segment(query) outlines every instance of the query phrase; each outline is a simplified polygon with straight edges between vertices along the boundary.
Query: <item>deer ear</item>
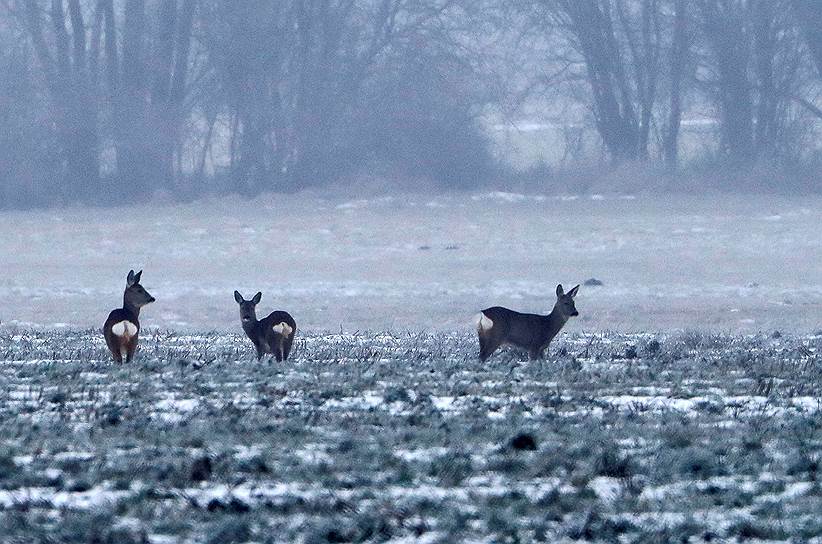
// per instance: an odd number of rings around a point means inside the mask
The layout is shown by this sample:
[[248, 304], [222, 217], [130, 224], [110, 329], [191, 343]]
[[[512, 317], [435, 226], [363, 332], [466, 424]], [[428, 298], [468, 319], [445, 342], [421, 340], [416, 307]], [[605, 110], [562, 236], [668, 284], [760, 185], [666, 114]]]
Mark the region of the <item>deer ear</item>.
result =
[[564, 290], [561, 284], [558, 284], [556, 289], [556, 293], [557, 297], [559, 297], [563, 296], [564, 292]]
[[236, 290], [234, 292], [234, 296], [235, 300], [238, 304], [243, 302], [244, 300], [241, 294]]
[[577, 285], [568, 292], [568, 295], [572, 297], [572, 298], [576, 296], [580, 285]]
[[262, 295], [262, 293], [258, 291], [252, 299], [252, 301], [255, 305], [259, 303], [261, 299]]
[[134, 283], [139, 283], [141, 278], [142, 270], [137, 273], [133, 276]]
[[127, 286], [129, 287], [138, 282], [135, 279], [135, 274], [133, 270], [130, 270], [127, 276]]

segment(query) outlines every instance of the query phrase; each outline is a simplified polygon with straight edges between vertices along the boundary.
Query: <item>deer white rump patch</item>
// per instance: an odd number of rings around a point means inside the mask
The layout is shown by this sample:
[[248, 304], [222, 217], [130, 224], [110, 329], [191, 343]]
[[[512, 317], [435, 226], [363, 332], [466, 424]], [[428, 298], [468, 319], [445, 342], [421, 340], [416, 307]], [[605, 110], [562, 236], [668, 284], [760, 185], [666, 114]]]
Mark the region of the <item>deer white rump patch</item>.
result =
[[475, 321], [478, 332], [482, 332], [490, 330], [494, 324], [493, 320], [489, 319], [482, 311], [475, 316]]
[[293, 328], [286, 323], [282, 322], [277, 324], [272, 327], [274, 332], [278, 333], [287, 338], [292, 334]]
[[124, 320], [117, 323], [112, 326], [112, 331], [116, 336], [125, 337], [131, 337], [137, 334], [137, 326], [133, 323], [127, 320]]

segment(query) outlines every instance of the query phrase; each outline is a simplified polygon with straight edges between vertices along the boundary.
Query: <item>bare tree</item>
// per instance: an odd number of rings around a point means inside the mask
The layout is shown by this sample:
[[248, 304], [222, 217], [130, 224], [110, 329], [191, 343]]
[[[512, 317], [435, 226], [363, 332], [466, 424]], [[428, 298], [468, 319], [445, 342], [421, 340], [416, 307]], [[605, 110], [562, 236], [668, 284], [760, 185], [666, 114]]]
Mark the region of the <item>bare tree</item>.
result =
[[273, 187], [267, 183], [276, 181], [285, 166], [287, 153], [285, 143], [288, 137], [288, 124], [284, 116], [288, 106], [286, 97], [288, 80], [287, 63], [295, 40], [292, 8], [288, 2], [276, 3], [257, 1], [230, 4], [215, 0], [204, 3], [203, 18], [209, 61], [217, 76], [215, 81], [221, 90], [211, 98], [223, 101], [230, 120], [230, 168], [237, 190], [253, 194]]
[[642, 0], [632, 3], [610, 0], [542, 0], [548, 23], [566, 35], [584, 67], [591, 98], [590, 103], [598, 132], [613, 159], [617, 161], [647, 158], [650, 131], [657, 94], [661, 48], [661, 35], [660, 2], [656, 0]]
[[665, 162], [670, 167], [675, 168], [678, 161], [679, 145], [679, 135], [683, 108], [682, 103], [685, 81], [685, 73], [690, 49], [688, 0], [673, 0], [673, 30], [668, 59], [669, 106], [667, 123], [663, 137], [662, 145]]
[[[113, 0], [51, 0], [47, 8], [37, 0], [16, 0], [15, 10], [26, 29], [33, 46], [55, 109], [65, 171], [59, 187], [65, 191], [65, 198], [86, 195], [92, 198], [110, 200], [147, 196], [156, 188], [173, 189], [173, 156], [178, 147], [180, 125], [186, 113], [184, 109], [192, 28], [197, 0], [160, 0], [148, 4], [143, 0], [126, 0], [120, 18], [122, 25], [118, 26], [118, 14]], [[101, 124], [103, 118], [109, 119], [116, 152], [118, 178], [125, 183], [114, 184], [100, 181]]]
[[248, 2], [238, 5], [215, 1], [205, 2], [204, 18], [210, 62], [217, 76], [228, 115], [231, 119], [231, 174], [238, 189], [251, 194], [274, 188], [289, 189], [309, 186], [338, 176], [366, 160], [363, 131], [374, 118], [363, 101], [373, 99], [373, 83], [380, 80], [383, 90], [390, 89], [391, 78], [400, 77], [401, 67], [409, 60], [402, 51], [423, 52], [422, 42], [433, 48], [451, 38], [446, 20], [459, 5], [452, 0], [429, 0], [424, 2], [404, 0], [341, 0], [266, 2]]
[[730, 160], [747, 164], [763, 154], [790, 153], [790, 105], [797, 93], [803, 62], [797, 29], [790, 20], [788, 3], [784, 0], [697, 0], [700, 27], [705, 38], [708, 57], [705, 83], [720, 112], [720, 147]]
[[[148, 195], [154, 189], [174, 190], [175, 186], [174, 155], [179, 151], [180, 127], [186, 112], [184, 108], [189, 70], [193, 20], [197, 4], [197, 0], [162, 0], [151, 7], [157, 11], [149, 16], [145, 0], [127, 0], [124, 6], [122, 44], [116, 41], [117, 28], [113, 0], [97, 0], [104, 14], [106, 41], [107, 84], [113, 107], [114, 138], [117, 152], [117, 169], [124, 188], [134, 196]], [[156, 27], [151, 29], [148, 24], [156, 20]]]
[[97, 50], [89, 45], [89, 36], [86, 18], [79, 0], [52, 0], [47, 8], [36, 0], [26, 0], [16, 3], [12, 8], [25, 27], [32, 43], [51, 99], [63, 166], [61, 174], [52, 190], [64, 199], [70, 199], [80, 195], [94, 194], [100, 189], [99, 135], [96, 88]]
[[792, 5], [798, 24], [802, 29], [805, 40], [810, 51], [820, 76], [822, 76], [822, 3], [817, 0], [793, 0]]

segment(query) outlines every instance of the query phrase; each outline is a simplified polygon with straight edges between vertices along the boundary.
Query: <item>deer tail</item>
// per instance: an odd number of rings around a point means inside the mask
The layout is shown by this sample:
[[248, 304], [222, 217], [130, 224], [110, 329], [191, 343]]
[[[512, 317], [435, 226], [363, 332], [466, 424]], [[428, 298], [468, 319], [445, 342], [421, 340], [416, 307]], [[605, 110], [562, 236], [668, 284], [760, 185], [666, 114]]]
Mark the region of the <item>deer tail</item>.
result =
[[489, 330], [493, 327], [494, 323], [491, 319], [486, 316], [483, 312], [479, 312], [474, 318], [474, 322], [479, 333], [485, 332]]
[[273, 331], [281, 335], [286, 338], [290, 337], [293, 331], [293, 328], [285, 322], [280, 322], [272, 327]]

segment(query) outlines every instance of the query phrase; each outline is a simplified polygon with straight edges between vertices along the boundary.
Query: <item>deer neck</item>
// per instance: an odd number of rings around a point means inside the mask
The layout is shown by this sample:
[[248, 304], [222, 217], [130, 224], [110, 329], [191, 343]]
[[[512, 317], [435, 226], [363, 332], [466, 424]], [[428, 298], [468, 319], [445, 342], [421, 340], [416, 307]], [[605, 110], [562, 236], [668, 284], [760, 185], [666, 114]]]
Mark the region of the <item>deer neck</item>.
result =
[[137, 306], [131, 303], [124, 297], [123, 309], [133, 314], [136, 319], [139, 319], [140, 308]]
[[242, 321], [242, 327], [245, 333], [250, 337], [254, 334], [259, 324], [259, 322], [256, 317], [257, 316], [252, 316], [251, 321]]
[[549, 335], [549, 338], [553, 338], [561, 330], [568, 320], [568, 317], [566, 316], [555, 306], [552, 311], [547, 317], [547, 323]]

